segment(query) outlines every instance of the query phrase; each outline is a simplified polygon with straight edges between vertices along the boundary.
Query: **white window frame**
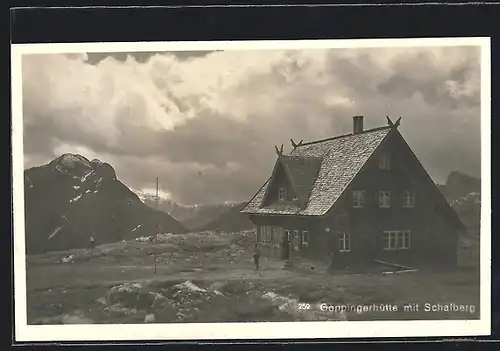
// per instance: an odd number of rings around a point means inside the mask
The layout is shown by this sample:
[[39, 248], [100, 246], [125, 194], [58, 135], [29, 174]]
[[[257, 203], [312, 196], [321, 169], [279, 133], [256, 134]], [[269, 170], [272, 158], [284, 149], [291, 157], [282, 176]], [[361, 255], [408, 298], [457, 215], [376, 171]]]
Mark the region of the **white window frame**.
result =
[[415, 204], [415, 192], [411, 191], [405, 191], [403, 197], [403, 207], [406, 208], [414, 208]]
[[353, 208], [364, 208], [365, 204], [365, 200], [366, 196], [365, 197], [366, 191], [364, 190], [354, 190], [352, 193], [352, 204]]
[[286, 236], [285, 240], [286, 240], [285, 242], [288, 246], [288, 242], [289, 244], [291, 240], [289, 239], [291, 239], [290, 234], [291, 236], [291, 231], [287, 229], [285, 229], [284, 232], [285, 238]]
[[382, 153], [379, 158], [378, 161], [379, 161], [378, 163], [379, 169], [384, 170], [390, 170], [391, 168], [391, 158], [389, 154], [387, 153]]
[[398, 231], [384, 231], [383, 234], [383, 241], [384, 243], [383, 250], [396, 250], [398, 247], [397, 243], [398, 239]]
[[383, 240], [384, 244], [383, 249], [392, 251], [393, 250], [406, 250], [411, 248], [411, 230], [393, 230], [391, 231], [383, 231]]
[[391, 206], [391, 191], [380, 191], [379, 190], [378, 195], [379, 208], [390, 208]]
[[278, 191], [278, 198], [280, 202], [286, 200], [286, 188], [284, 187], [280, 187]]
[[262, 226], [262, 230], [261, 241], [263, 243], [267, 243], [268, 239], [268, 226]]
[[409, 230], [398, 231], [398, 249], [404, 250], [412, 248], [411, 247], [411, 231]]
[[298, 251], [299, 249], [299, 237], [300, 231], [298, 230], [294, 230], [293, 233], [293, 246], [294, 250]]
[[280, 243], [280, 239], [282, 234], [282, 227], [278, 226], [273, 226], [271, 230], [271, 244], [273, 245], [277, 245]]
[[342, 252], [349, 252], [351, 251], [351, 247], [350, 236], [348, 233], [340, 233], [338, 234], [339, 246], [339, 251]]
[[303, 230], [302, 233], [302, 245], [308, 246], [307, 245], [309, 244], [309, 231], [307, 230]]

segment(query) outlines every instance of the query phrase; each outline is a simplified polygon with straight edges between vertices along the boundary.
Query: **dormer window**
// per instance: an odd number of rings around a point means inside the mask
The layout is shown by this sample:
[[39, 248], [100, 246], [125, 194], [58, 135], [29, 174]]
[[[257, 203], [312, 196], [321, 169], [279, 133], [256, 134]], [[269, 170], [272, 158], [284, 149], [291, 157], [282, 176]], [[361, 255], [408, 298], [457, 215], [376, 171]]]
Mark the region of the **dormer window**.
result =
[[279, 201], [284, 201], [286, 198], [286, 188], [282, 187], [280, 188], [279, 189], [278, 195]]
[[384, 153], [380, 155], [379, 160], [379, 169], [384, 170], [390, 170], [391, 166], [391, 159], [389, 154], [385, 153]]

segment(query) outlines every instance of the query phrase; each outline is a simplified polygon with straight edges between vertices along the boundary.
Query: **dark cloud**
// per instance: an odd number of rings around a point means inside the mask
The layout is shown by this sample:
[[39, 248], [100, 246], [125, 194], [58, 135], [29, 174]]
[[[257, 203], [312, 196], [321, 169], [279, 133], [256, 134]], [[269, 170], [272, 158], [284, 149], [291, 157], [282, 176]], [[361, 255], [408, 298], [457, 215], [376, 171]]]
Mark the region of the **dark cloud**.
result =
[[426, 49], [345, 49], [339, 50], [244, 52], [186, 53], [185, 58], [162, 53], [139, 53], [127, 60], [125, 56], [110, 54], [88, 56], [92, 63], [77, 56], [39, 55], [23, 59], [23, 100], [26, 167], [48, 161], [62, 152], [82, 152], [89, 158], [97, 157], [111, 163], [122, 181], [134, 189], [153, 188], [156, 176], [160, 177], [163, 189], [179, 201], [187, 203], [212, 203], [248, 200], [269, 175], [276, 157], [273, 146], [283, 144], [290, 151], [290, 138], [307, 141], [350, 132], [353, 115], [364, 114], [366, 129], [386, 123], [385, 116], [402, 117], [401, 131], [436, 182], [443, 182], [451, 170], [459, 170], [477, 177], [480, 172], [480, 120], [479, 49], [474, 47], [449, 47]]
[[87, 58], [86, 62], [93, 64], [97, 64], [103, 60], [109, 57], [121, 62], [126, 61], [129, 56], [134, 59], [140, 63], [144, 63], [148, 61], [152, 56], [159, 55], [172, 55], [181, 60], [190, 60], [188, 59], [203, 57], [215, 51], [170, 51], [168, 52], [133, 52], [129, 53], [125, 52], [93, 53], [87, 53]]

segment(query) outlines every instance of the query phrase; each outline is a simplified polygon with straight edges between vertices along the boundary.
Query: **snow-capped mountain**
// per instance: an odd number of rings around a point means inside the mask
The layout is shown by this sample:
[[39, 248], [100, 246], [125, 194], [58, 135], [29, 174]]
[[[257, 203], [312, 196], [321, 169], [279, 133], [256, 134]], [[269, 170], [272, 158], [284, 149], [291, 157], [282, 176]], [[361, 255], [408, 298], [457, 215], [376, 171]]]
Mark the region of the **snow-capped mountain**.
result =
[[116, 173], [112, 166], [97, 159], [90, 161], [83, 156], [76, 154], [64, 154], [45, 165], [25, 170], [25, 209], [27, 253], [36, 253], [82, 247], [88, 244], [91, 235], [97, 244], [116, 241], [154, 234], [158, 231], [163, 232], [179, 233], [187, 231], [183, 225], [165, 212], [157, 211], [146, 205], [130, 189], [117, 179]]

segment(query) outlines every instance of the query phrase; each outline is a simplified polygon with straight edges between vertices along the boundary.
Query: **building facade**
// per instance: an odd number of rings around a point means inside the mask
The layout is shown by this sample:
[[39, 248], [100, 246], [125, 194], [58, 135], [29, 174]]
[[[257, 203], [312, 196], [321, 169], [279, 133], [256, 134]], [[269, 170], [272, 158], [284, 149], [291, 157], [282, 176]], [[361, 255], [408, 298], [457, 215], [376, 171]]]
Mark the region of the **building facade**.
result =
[[293, 150], [288, 154], [283, 154], [283, 148], [276, 150], [278, 156], [271, 176], [242, 210], [257, 227], [257, 241], [262, 243], [263, 253], [288, 260], [301, 257], [330, 261], [333, 266], [341, 267], [361, 265], [380, 260], [409, 265], [431, 264], [456, 266], [459, 232], [466, 229], [398, 130], [400, 119], [394, 123], [387, 117], [388, 126], [363, 130], [363, 116], [354, 116], [353, 121], [353, 133], [322, 140], [305, 143], [292, 141]]

